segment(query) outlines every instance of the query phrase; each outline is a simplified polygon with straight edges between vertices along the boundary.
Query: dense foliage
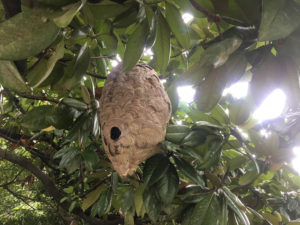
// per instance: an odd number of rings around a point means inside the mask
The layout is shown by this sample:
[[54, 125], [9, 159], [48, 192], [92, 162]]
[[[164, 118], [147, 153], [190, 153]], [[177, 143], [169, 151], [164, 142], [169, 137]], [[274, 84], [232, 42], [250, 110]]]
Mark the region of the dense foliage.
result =
[[[290, 165], [293, 155], [292, 147], [300, 145], [299, 77], [300, 65], [300, 0], [88, 0], [22, 0], [2, 0], [0, 7], [0, 138], [0, 224], [103, 224], [228, 225], [300, 225], [300, 178]], [[123, 61], [122, 71], [129, 71], [137, 62], [149, 64], [159, 73], [172, 102], [173, 113], [167, 130], [166, 139], [161, 145], [161, 152], [140, 165], [134, 176], [122, 179], [114, 171], [103, 149], [97, 112], [102, 109], [98, 102], [105, 80], [115, 63]], [[259, 122], [253, 118], [253, 112], [275, 87], [285, 91], [288, 101], [283, 115], [276, 119]], [[224, 89], [237, 81], [249, 81], [249, 93], [245, 98], [237, 99], [230, 95], [222, 95]], [[176, 89], [182, 85], [192, 85], [196, 90], [195, 101], [189, 104], [179, 101]], [[187, 23], [182, 20], [182, 13], [190, 12], [195, 17]]]

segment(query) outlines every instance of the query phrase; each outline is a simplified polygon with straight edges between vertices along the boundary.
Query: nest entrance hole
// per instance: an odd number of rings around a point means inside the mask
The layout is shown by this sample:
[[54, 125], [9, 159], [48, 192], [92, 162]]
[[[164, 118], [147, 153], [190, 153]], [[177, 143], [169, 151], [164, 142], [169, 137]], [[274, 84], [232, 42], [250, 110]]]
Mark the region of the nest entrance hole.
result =
[[110, 134], [110, 138], [115, 141], [118, 140], [121, 135], [121, 130], [117, 127], [112, 127], [111, 130]]

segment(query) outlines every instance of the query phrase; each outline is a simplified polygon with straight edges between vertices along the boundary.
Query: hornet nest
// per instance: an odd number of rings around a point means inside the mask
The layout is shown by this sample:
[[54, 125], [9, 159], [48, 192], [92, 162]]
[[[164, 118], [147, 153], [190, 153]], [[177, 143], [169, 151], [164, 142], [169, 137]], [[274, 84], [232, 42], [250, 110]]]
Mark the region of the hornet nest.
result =
[[100, 100], [100, 107], [101, 135], [105, 150], [114, 168], [122, 178], [133, 174], [140, 163], [160, 151], [159, 143], [164, 140], [166, 131], [167, 124], [171, 115], [171, 104], [168, 96], [155, 71], [150, 67], [146, 65], [138, 64], [128, 72], [124, 73], [120, 72], [120, 65], [111, 72], [103, 88]]

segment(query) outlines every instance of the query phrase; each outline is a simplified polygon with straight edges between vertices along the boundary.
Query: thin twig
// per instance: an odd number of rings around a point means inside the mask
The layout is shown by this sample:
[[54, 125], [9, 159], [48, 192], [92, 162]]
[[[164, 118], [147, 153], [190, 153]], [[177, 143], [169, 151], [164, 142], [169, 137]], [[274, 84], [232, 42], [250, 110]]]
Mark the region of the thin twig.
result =
[[108, 77], [104, 76], [94, 73], [92, 73], [87, 71], [86, 74], [93, 77], [100, 79], [108, 79], [106, 78]]
[[248, 26], [244, 22], [237, 19], [225, 16], [219, 16], [215, 14], [204, 8], [200, 5], [194, 0], [189, 0], [190, 2], [193, 6], [195, 8], [199, 11], [206, 15], [208, 17], [212, 19], [217, 25], [218, 27], [218, 23], [222, 20], [224, 20], [234, 24], [238, 23], [239, 24], [243, 26]]
[[58, 104], [60, 101], [56, 99], [53, 99], [42, 96], [36, 96], [28, 94], [22, 93], [18, 93], [19, 96], [30, 99], [37, 100], [52, 102]]

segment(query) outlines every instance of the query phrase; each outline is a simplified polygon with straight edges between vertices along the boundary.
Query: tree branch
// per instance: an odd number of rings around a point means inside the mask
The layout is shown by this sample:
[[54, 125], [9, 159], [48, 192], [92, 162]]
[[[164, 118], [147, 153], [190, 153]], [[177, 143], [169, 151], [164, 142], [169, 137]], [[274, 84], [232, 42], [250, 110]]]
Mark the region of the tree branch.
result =
[[[219, 26], [219, 22], [222, 20], [228, 21], [229, 23], [238, 24], [242, 26], [249, 26], [243, 22], [237, 19], [225, 16], [219, 16], [214, 13], [213, 13], [208, 10], [204, 8], [200, 5], [194, 0], [189, 0], [191, 4], [192, 4], [194, 8], [201, 12], [211, 19]], [[219, 27], [218, 28], [219, 30]]]
[[36, 96], [28, 94], [22, 93], [17, 93], [19, 96], [30, 99], [37, 100], [52, 102], [58, 104], [60, 101], [56, 99], [53, 99], [42, 96]]
[[105, 76], [99, 75], [95, 73], [92, 73], [87, 71], [86, 74], [93, 77], [100, 79], [107, 79], [107, 77]]
[[2, 92], [7, 98], [11, 100], [20, 111], [23, 114], [27, 113], [26, 112], [22, 107], [20, 104], [19, 99], [14, 96], [8, 89], [4, 88], [4, 91]]
[[[25, 169], [30, 172], [38, 178], [41, 182], [46, 190], [58, 205], [60, 205], [64, 210], [68, 211], [70, 204], [67, 202], [59, 203], [63, 196], [62, 193], [58, 190], [54, 183], [49, 176], [44, 173], [39, 169], [35, 166], [34, 166], [30, 160], [24, 157], [16, 155], [0, 148], [0, 158], [7, 160]], [[106, 221], [95, 218], [90, 217], [85, 214], [84, 213], [81, 209], [77, 207], [74, 211], [76, 211], [74, 213], [92, 225], [115, 225], [120, 224], [121, 219], [120, 218], [110, 221]]]

